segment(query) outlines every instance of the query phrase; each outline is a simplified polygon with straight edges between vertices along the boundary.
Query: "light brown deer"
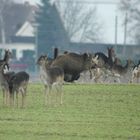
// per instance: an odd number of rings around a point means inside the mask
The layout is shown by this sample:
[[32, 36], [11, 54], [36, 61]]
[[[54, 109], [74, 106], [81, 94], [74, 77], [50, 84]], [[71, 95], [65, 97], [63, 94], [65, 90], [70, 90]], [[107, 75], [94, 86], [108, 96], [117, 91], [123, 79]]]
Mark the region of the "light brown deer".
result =
[[140, 77], [140, 59], [138, 63], [138, 64], [134, 66], [133, 71], [132, 69], [132, 74], [130, 82], [133, 83], [135, 79], [137, 83], [139, 83]]
[[111, 70], [113, 75], [113, 76], [118, 78], [118, 82], [120, 82], [120, 78], [123, 77], [127, 76], [125, 75], [129, 73], [127, 72], [130, 72], [130, 69], [133, 63], [132, 60], [127, 60], [127, 62], [125, 66], [123, 66], [120, 64], [114, 64]]
[[[44, 83], [45, 89], [45, 94], [46, 98], [45, 101], [46, 105], [49, 104], [51, 104], [52, 100], [50, 99], [53, 97], [51, 97], [53, 93], [52, 90], [55, 86], [56, 94], [55, 100], [56, 98], [56, 100], [60, 97], [60, 104], [64, 103], [63, 102], [63, 96], [62, 87], [64, 80], [64, 73], [63, 69], [57, 66], [51, 66], [47, 63], [49, 63], [48, 59], [46, 55], [43, 55], [39, 57], [37, 63], [40, 67], [41, 70], [42, 68], [42, 75]], [[57, 95], [61, 95], [59, 96]], [[57, 104], [57, 101], [56, 102]]]

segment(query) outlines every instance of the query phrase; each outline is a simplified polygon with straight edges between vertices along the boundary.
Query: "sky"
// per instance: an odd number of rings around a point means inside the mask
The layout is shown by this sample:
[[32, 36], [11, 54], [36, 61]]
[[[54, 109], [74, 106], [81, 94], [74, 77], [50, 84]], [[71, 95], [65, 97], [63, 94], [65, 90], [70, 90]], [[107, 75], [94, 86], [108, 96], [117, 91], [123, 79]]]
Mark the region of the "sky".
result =
[[[118, 44], [122, 44], [124, 39], [124, 30], [122, 24], [123, 20], [122, 16], [119, 11], [118, 9], [118, 5], [117, 4], [113, 4], [111, 3], [116, 3], [120, 1], [121, 0], [76, 0], [79, 1], [84, 1], [89, 2], [89, 3], [94, 1], [95, 2], [103, 2], [103, 4], [99, 3], [101, 4], [96, 4], [97, 11], [97, 15], [100, 22], [102, 23], [103, 27], [102, 31], [103, 39], [103, 43], [115, 43], [115, 18], [117, 15], [118, 23], [117, 34], [118, 32], [117, 38], [117, 42]], [[22, 0], [22, 2], [27, 1], [28, 1], [32, 4], [35, 4], [39, 2], [39, 0]], [[112, 4], [104, 4], [104, 2], [107, 2]]]

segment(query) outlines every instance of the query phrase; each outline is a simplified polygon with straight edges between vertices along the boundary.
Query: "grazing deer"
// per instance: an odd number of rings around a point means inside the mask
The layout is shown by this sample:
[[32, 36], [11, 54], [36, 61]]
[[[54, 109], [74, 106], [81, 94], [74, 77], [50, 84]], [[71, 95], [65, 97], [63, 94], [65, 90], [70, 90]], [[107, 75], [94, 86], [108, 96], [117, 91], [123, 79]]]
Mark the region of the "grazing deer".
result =
[[[63, 103], [62, 98], [63, 98], [62, 87], [64, 80], [64, 72], [62, 68], [57, 66], [50, 66], [48, 60], [47, 56], [45, 55], [43, 55], [39, 57], [37, 63], [40, 67], [42, 73], [39, 73], [42, 75], [45, 88], [46, 99], [45, 102], [46, 102], [46, 104], [48, 99], [48, 103], [51, 104], [51, 99], [52, 89], [55, 85], [57, 94], [56, 96], [58, 96], [59, 93], [60, 95], [60, 104], [62, 104]], [[57, 100], [57, 97], [56, 98]]]
[[18, 107], [18, 94], [21, 93], [22, 97], [22, 107], [24, 107], [25, 103], [26, 94], [27, 90], [27, 86], [29, 81], [29, 74], [23, 71], [19, 72], [18, 72], [12, 75], [10, 79], [8, 81], [9, 86], [10, 102], [12, 104], [14, 104], [14, 95], [16, 92], [16, 99], [17, 103], [16, 103]]
[[140, 59], [138, 63], [138, 64], [133, 67], [131, 81], [129, 81], [133, 83], [136, 78], [136, 82], [139, 83], [140, 75]]

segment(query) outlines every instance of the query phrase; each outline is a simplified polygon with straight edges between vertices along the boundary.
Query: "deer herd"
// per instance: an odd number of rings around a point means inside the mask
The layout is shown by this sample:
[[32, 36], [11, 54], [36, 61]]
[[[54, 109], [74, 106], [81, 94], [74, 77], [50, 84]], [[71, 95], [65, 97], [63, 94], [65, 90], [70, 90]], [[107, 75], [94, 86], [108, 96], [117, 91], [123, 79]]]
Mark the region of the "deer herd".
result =
[[[45, 103], [47, 106], [50, 105], [62, 104], [63, 102], [63, 92], [62, 87], [65, 81], [66, 82], [72, 82], [79, 79], [83, 73], [89, 73], [88, 78], [94, 80], [95, 83], [102, 82], [106, 82], [106, 80], [113, 80], [113, 82], [122, 82], [121, 80], [127, 79], [126, 80], [131, 83], [135, 82], [139, 83], [140, 75], [140, 61], [136, 64], [131, 60], [126, 60], [126, 64], [124, 65], [122, 64], [120, 59], [116, 57], [113, 47], [110, 48], [108, 48], [108, 55], [103, 54], [105, 53], [100, 52], [94, 53], [96, 54], [86, 53], [80, 54], [72, 52], [64, 52], [63, 54], [59, 55], [58, 56], [58, 51], [56, 48], [54, 52], [54, 57], [53, 59], [49, 59], [47, 55], [42, 55], [38, 58], [37, 63], [40, 69], [40, 78], [45, 88]], [[0, 83], [3, 94], [3, 104], [6, 105], [14, 106], [16, 103], [17, 107], [19, 103], [18, 98], [19, 94], [21, 94], [21, 107], [25, 107], [26, 97], [27, 88], [29, 81], [29, 77], [30, 77], [28, 73], [24, 71], [14, 72], [9, 70], [10, 66], [9, 65], [9, 61], [11, 57], [12, 59], [12, 54], [9, 50], [5, 50], [5, 54], [3, 59], [1, 60], [0, 61]]]

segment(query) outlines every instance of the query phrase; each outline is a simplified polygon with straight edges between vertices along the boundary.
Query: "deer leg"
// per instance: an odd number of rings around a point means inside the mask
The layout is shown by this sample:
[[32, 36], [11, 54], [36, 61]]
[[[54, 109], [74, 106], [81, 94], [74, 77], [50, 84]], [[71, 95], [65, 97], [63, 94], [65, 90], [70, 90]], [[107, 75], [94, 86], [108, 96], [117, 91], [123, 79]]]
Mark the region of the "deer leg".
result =
[[21, 105], [22, 108], [25, 107], [25, 103], [26, 95], [26, 87], [21, 89], [22, 99], [22, 107]]
[[10, 100], [9, 97], [10, 99], [9, 94], [9, 90], [7, 88], [6, 93], [6, 104], [9, 105]]
[[26, 96], [23, 92], [22, 94], [22, 103], [21, 107], [23, 108], [25, 105], [25, 100]]
[[137, 78], [137, 83], [139, 83], [139, 77], [137, 75], [136, 80]]
[[14, 92], [10, 93], [10, 106], [13, 106], [14, 104]]
[[59, 88], [60, 88], [60, 103], [62, 106], [63, 102], [63, 94], [62, 83]]
[[18, 109], [18, 91], [16, 91], [16, 105]]
[[93, 75], [92, 77], [92, 72], [90, 68], [89, 70], [90, 74], [90, 79], [92, 79]]
[[47, 88], [49, 88], [45, 83], [44, 87], [44, 91], [45, 103], [46, 107], [47, 106], [48, 100], [48, 93], [49, 89]]
[[3, 93], [3, 105], [8, 105], [9, 93], [7, 89], [2, 89]]
[[59, 84], [55, 85], [55, 87], [54, 98], [55, 100], [54, 101], [56, 106], [59, 102], [59, 95], [60, 93]]
[[48, 103], [48, 97], [49, 91], [49, 87], [45, 86], [45, 105], [49, 104]]
[[48, 97], [48, 102], [51, 106], [52, 102], [52, 99], [51, 101], [52, 96], [51, 98], [52, 94], [52, 86], [50, 84], [49, 88]]
[[2, 89], [3, 95], [3, 105], [7, 104], [6, 103], [6, 99], [4, 98], [6, 98], [6, 94], [4, 89]]
[[48, 105], [46, 104], [50, 105], [51, 101], [51, 86], [49, 84], [46, 89], [45, 101], [45, 105]]
[[7, 106], [8, 104], [8, 95], [6, 94], [8, 94], [6, 89], [5, 92], [5, 102]]

